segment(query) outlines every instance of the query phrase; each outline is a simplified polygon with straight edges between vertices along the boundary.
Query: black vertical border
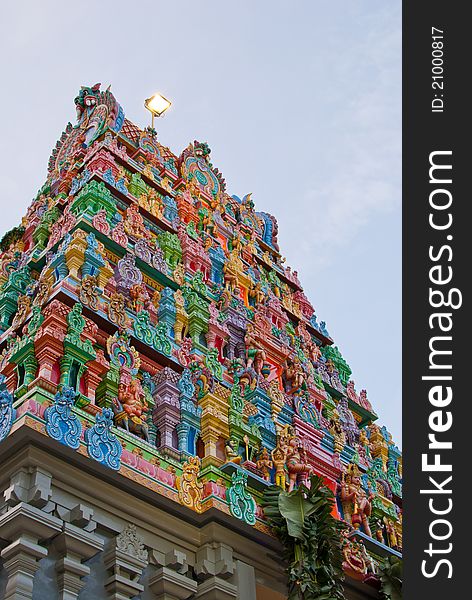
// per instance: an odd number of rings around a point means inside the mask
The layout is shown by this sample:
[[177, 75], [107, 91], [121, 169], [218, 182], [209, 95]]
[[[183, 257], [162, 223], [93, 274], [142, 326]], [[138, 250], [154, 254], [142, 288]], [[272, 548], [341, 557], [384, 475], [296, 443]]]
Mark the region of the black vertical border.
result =
[[[403, 5], [403, 353], [404, 557], [404, 599], [413, 600], [422, 598], [456, 600], [472, 597], [472, 568], [469, 564], [472, 522], [471, 411], [472, 398], [470, 393], [471, 349], [468, 341], [471, 324], [466, 286], [470, 278], [472, 232], [470, 228], [472, 165], [470, 147], [472, 98], [467, 91], [470, 86], [472, 49], [472, 25], [466, 15], [468, 4], [460, 2], [406, 0]], [[429, 428], [428, 417], [433, 408], [428, 400], [428, 390], [432, 384], [420, 378], [428, 372], [429, 354], [428, 341], [433, 334], [427, 319], [434, 310], [429, 305], [429, 270], [432, 264], [428, 256], [430, 244], [437, 248], [446, 243], [446, 233], [433, 230], [429, 225], [429, 195], [433, 188], [429, 181], [429, 154], [439, 150], [452, 150], [452, 207], [453, 223], [451, 228], [453, 257], [449, 264], [445, 259], [442, 264], [453, 266], [453, 279], [450, 286], [459, 288], [463, 294], [463, 306], [453, 311], [452, 374], [453, 400], [449, 408], [453, 414], [452, 430], [437, 438], [453, 441], [453, 449], [441, 452], [442, 462], [452, 462], [452, 512], [447, 516], [453, 527], [451, 538], [442, 542], [432, 540], [428, 529], [435, 517], [428, 508], [429, 495], [421, 495], [419, 490], [433, 488], [421, 468], [421, 454], [427, 452]], [[444, 31], [444, 113], [432, 113], [432, 26]], [[452, 579], [447, 578], [449, 568], [440, 567], [436, 576], [428, 579], [421, 574], [422, 560], [429, 559], [428, 570], [442, 557], [452, 562]], [[452, 551], [429, 558], [425, 551], [431, 541], [435, 548], [445, 548], [452, 542]], [[446, 473], [437, 473], [438, 482], [445, 478]]]

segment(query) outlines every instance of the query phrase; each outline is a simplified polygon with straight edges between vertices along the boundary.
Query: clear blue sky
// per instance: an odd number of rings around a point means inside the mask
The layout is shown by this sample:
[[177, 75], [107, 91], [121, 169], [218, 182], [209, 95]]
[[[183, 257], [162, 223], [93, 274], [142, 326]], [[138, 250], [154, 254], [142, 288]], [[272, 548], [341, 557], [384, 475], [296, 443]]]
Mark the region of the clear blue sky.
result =
[[209, 142], [213, 163], [225, 175], [229, 193], [241, 196], [251, 191], [258, 210], [269, 211], [279, 219], [279, 243], [288, 263], [299, 272], [303, 286], [353, 370], [358, 390], [365, 387], [381, 418], [401, 445], [401, 1], [357, 0], [279, 2], [270, 0], [228, 2], [212, 0], [178, 1], [24, 1], [6, 3], [2, 9], [4, 28], [0, 41], [2, 134], [0, 138], [2, 232], [17, 224], [45, 177], [48, 158], [67, 121], [75, 118], [73, 100], [81, 84], [110, 83], [128, 118], [143, 126], [149, 123], [142, 101], [157, 89], [173, 101], [172, 109], [157, 123], [160, 140], [178, 154], [193, 139]]

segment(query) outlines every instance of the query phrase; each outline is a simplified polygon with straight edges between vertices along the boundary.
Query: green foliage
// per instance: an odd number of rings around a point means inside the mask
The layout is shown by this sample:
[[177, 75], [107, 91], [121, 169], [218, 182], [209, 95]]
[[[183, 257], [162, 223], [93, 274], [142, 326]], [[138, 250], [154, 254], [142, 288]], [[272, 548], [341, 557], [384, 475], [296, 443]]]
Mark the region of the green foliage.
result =
[[389, 556], [379, 565], [381, 584], [381, 596], [387, 600], [402, 600], [402, 560], [395, 556]]
[[10, 230], [4, 235], [0, 241], [0, 251], [5, 252], [12, 244], [21, 239], [26, 229], [22, 226], [18, 226]]
[[334, 498], [333, 493], [325, 486], [321, 477], [312, 474], [310, 481], [311, 487], [302, 486], [289, 493], [276, 486], [266, 488], [263, 499], [263, 508], [270, 525], [284, 548], [284, 558], [287, 564], [289, 600], [344, 600], [342, 581], [344, 577], [342, 566], [342, 556], [340, 535], [344, 525], [331, 515]]

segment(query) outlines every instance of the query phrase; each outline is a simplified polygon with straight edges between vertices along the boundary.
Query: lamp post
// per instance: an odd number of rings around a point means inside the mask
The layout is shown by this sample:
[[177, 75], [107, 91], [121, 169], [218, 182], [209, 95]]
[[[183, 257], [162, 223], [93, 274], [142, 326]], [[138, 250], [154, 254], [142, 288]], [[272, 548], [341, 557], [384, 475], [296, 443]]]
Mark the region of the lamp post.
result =
[[152, 117], [152, 124], [151, 126], [154, 131], [154, 118], [162, 116], [165, 112], [171, 105], [171, 102], [159, 93], [155, 93], [149, 98], [145, 100], [144, 105], [147, 110], [151, 113]]

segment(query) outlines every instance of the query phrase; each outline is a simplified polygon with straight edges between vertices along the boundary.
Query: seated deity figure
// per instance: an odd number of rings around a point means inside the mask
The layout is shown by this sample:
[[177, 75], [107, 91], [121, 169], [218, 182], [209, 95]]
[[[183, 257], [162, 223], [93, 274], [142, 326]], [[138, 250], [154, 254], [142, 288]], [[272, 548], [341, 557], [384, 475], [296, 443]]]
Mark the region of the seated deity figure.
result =
[[144, 391], [138, 378], [133, 378], [128, 383], [122, 380], [119, 384], [118, 389], [118, 397], [114, 399], [112, 406], [116, 426], [121, 427], [128, 431], [137, 435], [147, 441], [149, 441], [149, 437], [148, 426], [146, 420], [149, 408]]
[[227, 462], [232, 462], [236, 464], [240, 464], [241, 460], [241, 456], [240, 455], [235, 448], [236, 446], [236, 442], [237, 441], [229, 439], [225, 447], [225, 454]]

